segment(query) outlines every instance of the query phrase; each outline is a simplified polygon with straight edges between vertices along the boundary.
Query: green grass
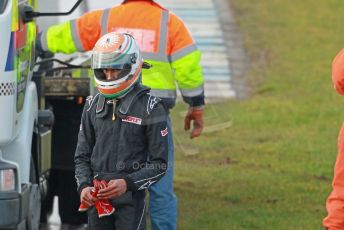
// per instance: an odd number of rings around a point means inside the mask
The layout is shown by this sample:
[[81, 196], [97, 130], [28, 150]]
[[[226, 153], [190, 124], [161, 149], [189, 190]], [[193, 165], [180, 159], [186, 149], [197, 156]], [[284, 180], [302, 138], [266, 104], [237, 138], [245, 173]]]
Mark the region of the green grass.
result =
[[[306, 0], [300, 1], [266, 0], [262, 1], [242, 0], [231, 0], [238, 24], [243, 34], [245, 47], [251, 61], [251, 68], [246, 77], [247, 83], [252, 89], [251, 97], [244, 101], [234, 101], [208, 105], [206, 109], [206, 124], [209, 131], [197, 139], [191, 141], [182, 129], [185, 106], [180, 104], [172, 113], [176, 153], [175, 186], [179, 199], [179, 218], [178, 229], [276, 229], [321, 229], [321, 221], [326, 214], [325, 201], [331, 189], [331, 182], [336, 152], [337, 134], [344, 116], [344, 98], [335, 93], [331, 80], [331, 62], [334, 56], [344, 45], [344, 3], [340, 0]], [[232, 120], [232, 127], [226, 128], [223, 124]], [[214, 130], [211, 126], [220, 123], [220, 128]]]

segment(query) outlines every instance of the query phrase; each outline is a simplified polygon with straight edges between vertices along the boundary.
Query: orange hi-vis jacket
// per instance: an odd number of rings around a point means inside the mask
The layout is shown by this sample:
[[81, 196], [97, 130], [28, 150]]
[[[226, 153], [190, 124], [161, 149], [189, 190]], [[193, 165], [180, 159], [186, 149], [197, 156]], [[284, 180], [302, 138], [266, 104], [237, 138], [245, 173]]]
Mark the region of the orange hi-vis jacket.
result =
[[[344, 230], [344, 123], [343, 123], [339, 134], [338, 141], [338, 153], [334, 169], [334, 175], [332, 183], [332, 191], [329, 196], [326, 203], [326, 207], [328, 215], [324, 218], [323, 223], [324, 227], [329, 230]], [[344, 48], [337, 54], [332, 64], [332, 80], [335, 88], [338, 93], [344, 95]]]
[[40, 39], [41, 45], [43, 50], [54, 52], [72, 53], [76, 51], [88, 51], [92, 49], [99, 38], [103, 35], [109, 32], [124, 32], [132, 34], [139, 45], [145, 60], [152, 65], [152, 68], [143, 70], [142, 75], [142, 82], [151, 88], [151, 94], [163, 98], [167, 103], [170, 108], [174, 106], [176, 96], [176, 88], [179, 88], [185, 102], [193, 106], [199, 106], [204, 104], [204, 93], [202, 69], [200, 63], [201, 54], [182, 20], [174, 14], [153, 1], [147, 0], [131, 0], [109, 9], [93, 11], [85, 14], [79, 18], [57, 25], [50, 27], [47, 31], [43, 31]]

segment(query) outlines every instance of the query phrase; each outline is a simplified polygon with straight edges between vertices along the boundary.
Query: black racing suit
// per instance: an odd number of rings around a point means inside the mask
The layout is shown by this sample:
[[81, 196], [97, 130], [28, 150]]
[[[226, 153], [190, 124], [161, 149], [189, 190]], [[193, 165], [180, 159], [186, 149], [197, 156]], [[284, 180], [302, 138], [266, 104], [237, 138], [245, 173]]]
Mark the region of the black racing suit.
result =
[[130, 92], [121, 99], [113, 100], [105, 99], [100, 93], [93, 97], [89, 97], [83, 112], [75, 157], [75, 173], [79, 194], [86, 186], [93, 186], [93, 177], [99, 180], [124, 179], [127, 183], [128, 192], [111, 201], [116, 210], [113, 216], [99, 218], [94, 207], [88, 211], [90, 229], [126, 229], [145, 229], [144, 201], [146, 188], [159, 180], [164, 174], [167, 168], [168, 149], [167, 144], [167, 112], [158, 98], [148, 95], [150, 89], [138, 84]]

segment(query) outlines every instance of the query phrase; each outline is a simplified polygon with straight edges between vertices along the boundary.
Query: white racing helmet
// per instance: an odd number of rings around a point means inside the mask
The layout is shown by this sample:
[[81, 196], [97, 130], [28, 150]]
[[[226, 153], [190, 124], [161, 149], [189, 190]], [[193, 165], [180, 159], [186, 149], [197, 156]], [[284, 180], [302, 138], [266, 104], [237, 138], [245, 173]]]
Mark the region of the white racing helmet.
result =
[[[124, 33], [111, 32], [111, 33], [106, 34], [99, 39], [93, 48], [91, 68], [94, 70], [95, 82], [99, 92], [107, 98], [116, 98], [128, 92], [140, 79], [143, 60], [139, 47], [131, 35]], [[113, 69], [122, 70], [116, 80], [107, 80], [104, 73], [104, 69]]]

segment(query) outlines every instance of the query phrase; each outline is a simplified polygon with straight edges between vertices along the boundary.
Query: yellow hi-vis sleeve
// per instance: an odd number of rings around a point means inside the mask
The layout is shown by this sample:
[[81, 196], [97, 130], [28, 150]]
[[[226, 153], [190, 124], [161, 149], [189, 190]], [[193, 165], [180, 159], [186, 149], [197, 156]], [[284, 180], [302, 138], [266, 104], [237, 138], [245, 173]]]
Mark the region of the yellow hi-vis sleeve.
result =
[[194, 97], [192, 96], [197, 96], [203, 93], [203, 85], [204, 81], [202, 72], [202, 68], [200, 64], [201, 54], [199, 50], [196, 50], [176, 60], [171, 63], [172, 67], [174, 70], [174, 76], [180, 90], [183, 96]]
[[46, 38], [47, 46], [48, 50], [54, 53], [60, 52], [68, 54], [75, 52], [77, 49], [72, 36], [71, 25], [70, 21], [57, 25], [51, 26], [46, 33]]

